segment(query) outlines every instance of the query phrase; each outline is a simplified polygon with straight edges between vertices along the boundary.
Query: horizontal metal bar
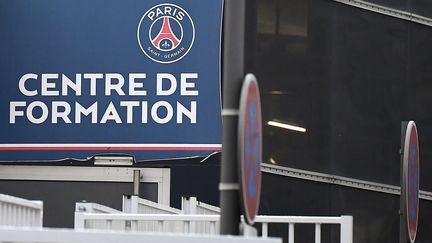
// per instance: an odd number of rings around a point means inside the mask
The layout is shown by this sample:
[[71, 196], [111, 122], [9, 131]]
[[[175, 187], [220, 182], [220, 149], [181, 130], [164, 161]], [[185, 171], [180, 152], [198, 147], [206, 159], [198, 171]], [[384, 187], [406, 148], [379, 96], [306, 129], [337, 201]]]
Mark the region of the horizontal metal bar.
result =
[[[390, 194], [396, 195], [400, 195], [400, 187], [391, 185], [356, 179], [328, 174], [309, 171], [303, 170], [282, 166], [273, 165], [265, 163], [262, 163], [261, 171], [267, 173], [307, 180], [337, 185], [366, 190]], [[419, 193], [419, 198], [425, 200], [432, 201], [432, 193], [427, 191], [422, 191], [422, 189]]]
[[168, 171], [169, 174], [170, 168], [144, 168], [122, 167], [101, 167], [79, 166], [38, 166], [30, 165], [32, 166], [24, 165], [0, 165], [0, 180], [33, 180], [56, 181], [76, 181], [107, 182], [133, 182], [133, 171], [139, 169], [141, 174], [143, 175], [141, 182], [145, 182], [156, 183], [163, 182], [164, 178], [164, 172]]
[[0, 194], [0, 204], [3, 203], [11, 204], [20, 207], [30, 208], [34, 209], [43, 210], [43, 202], [41, 201], [28, 200], [16, 197], [3, 194]]
[[83, 213], [82, 216], [85, 220], [125, 220], [129, 221], [133, 220], [140, 221], [187, 221], [198, 222], [202, 221], [209, 222], [218, 222], [220, 215], [186, 215], [180, 214], [182, 215], [166, 214], [123, 214], [125, 213], [117, 214], [103, 214], [87, 213]]
[[432, 26], [432, 19], [427, 17], [415, 14], [411, 12], [404, 11], [376, 4], [365, 1], [357, 0], [333, 0], [333, 1], [345, 4], [363, 9], [371, 11], [377, 13], [397, 18], [417, 23], [429, 26]]
[[[82, 216], [85, 220], [113, 220], [142, 221], [185, 221], [198, 222], [202, 221], [209, 222], [218, 222], [221, 216], [217, 215], [183, 215], [161, 214], [127, 214], [121, 213], [113, 214], [91, 213], [83, 213]], [[259, 215], [255, 217], [255, 222], [260, 223], [282, 223], [305, 224], [339, 224], [343, 223], [343, 216], [337, 217], [309, 216], [277, 216]]]
[[340, 224], [344, 221], [342, 217], [325, 217], [317, 216], [319, 217], [311, 216], [275, 216], [259, 215], [255, 217], [255, 222], [260, 223], [283, 223], [304, 224]]

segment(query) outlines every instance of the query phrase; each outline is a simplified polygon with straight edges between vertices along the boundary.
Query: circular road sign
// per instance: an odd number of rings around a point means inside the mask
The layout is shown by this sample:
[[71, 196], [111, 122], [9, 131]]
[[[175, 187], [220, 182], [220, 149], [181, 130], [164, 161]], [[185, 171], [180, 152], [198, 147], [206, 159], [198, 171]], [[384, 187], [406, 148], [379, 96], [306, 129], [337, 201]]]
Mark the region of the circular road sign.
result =
[[252, 74], [247, 74], [244, 80], [241, 92], [238, 129], [238, 153], [239, 161], [240, 183], [241, 183], [240, 190], [244, 216], [247, 223], [252, 224], [258, 211], [259, 205], [261, 186], [261, 171], [262, 149], [262, 132], [261, 109], [260, 97], [258, 84], [254, 75]]
[[418, 221], [419, 205], [419, 152], [418, 135], [416, 126], [413, 120], [408, 123], [408, 124], [405, 136], [404, 152], [403, 161], [403, 190], [405, 190], [405, 198], [403, 199], [405, 202], [405, 214], [406, 220], [409, 239], [412, 243], [415, 241], [417, 230]]

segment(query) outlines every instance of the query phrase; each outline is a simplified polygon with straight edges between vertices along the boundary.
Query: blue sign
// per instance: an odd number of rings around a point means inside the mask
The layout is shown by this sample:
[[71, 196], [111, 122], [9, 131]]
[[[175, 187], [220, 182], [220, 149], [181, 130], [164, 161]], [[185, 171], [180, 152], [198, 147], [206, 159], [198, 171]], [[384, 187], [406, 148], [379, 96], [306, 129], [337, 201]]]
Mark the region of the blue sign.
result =
[[220, 53], [222, 0], [208, 0], [204, 1], [184, 0], [163, 1], [159, 0], [91, 0], [42, 0], [36, 1], [14, 0], [1, 0], [0, 5], [0, 161], [49, 160], [90, 157], [96, 154], [131, 154], [138, 160], [144, 160], [207, 155], [221, 150]]

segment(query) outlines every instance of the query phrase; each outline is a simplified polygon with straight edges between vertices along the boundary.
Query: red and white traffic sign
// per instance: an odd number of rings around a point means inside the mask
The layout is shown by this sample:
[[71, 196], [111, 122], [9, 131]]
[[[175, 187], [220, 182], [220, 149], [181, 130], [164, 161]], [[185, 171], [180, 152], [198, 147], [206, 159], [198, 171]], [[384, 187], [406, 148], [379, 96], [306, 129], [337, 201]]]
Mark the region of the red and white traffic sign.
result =
[[242, 87], [240, 99], [240, 105], [238, 129], [238, 152], [239, 160], [240, 182], [241, 183], [240, 190], [243, 208], [243, 213], [247, 223], [252, 224], [258, 212], [260, 198], [261, 184], [261, 171], [262, 149], [262, 131], [261, 108], [259, 89], [255, 76], [252, 74], [247, 74]]

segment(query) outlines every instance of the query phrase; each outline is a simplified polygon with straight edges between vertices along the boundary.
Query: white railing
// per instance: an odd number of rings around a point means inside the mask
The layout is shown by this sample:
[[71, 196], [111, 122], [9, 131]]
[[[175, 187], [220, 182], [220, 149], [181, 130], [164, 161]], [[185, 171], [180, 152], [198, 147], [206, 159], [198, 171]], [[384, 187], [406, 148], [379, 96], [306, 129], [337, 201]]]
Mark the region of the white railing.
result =
[[42, 227], [43, 221], [43, 201], [33, 201], [11, 196], [0, 194], [0, 225], [17, 226]]
[[149, 200], [140, 198], [137, 196], [130, 196], [127, 195], [123, 196], [123, 209], [122, 209], [124, 213], [129, 213], [152, 214], [181, 214], [181, 210], [164, 205], [163, 204], [159, 204]]
[[[154, 222], [157, 227], [148, 231], [156, 232], [192, 233], [196, 233], [193, 228], [190, 227], [191, 223], [196, 222], [206, 222], [210, 224], [209, 234], [216, 234], [216, 224], [219, 220], [219, 215], [197, 215], [175, 214], [106, 214], [86, 213], [82, 213], [80, 218], [75, 218], [76, 225], [85, 227], [75, 229], [87, 229], [87, 222], [92, 222], [96, 221], [106, 223], [97, 229], [114, 230], [137, 231], [147, 231], [146, 229], [138, 228], [139, 222]], [[171, 223], [175, 223], [181, 227], [172, 228], [165, 226]], [[113, 223], [116, 222], [116, 227]]]
[[[103, 228], [108, 230], [112, 229], [112, 222], [121, 222], [126, 230], [135, 231], [139, 229], [135, 226], [141, 221], [150, 222], [157, 222], [157, 228], [155, 229], [157, 232], [196, 233], [203, 233], [201, 232], [197, 232], [190, 224], [195, 222], [200, 223], [209, 223], [209, 234], [215, 234], [218, 232], [216, 226], [219, 221], [219, 215], [192, 215], [148, 214], [84, 214], [83, 219], [86, 220], [98, 220], [102, 222], [106, 222], [106, 227]], [[291, 216], [257, 216], [255, 221], [262, 224], [262, 238], [268, 238], [268, 228], [269, 224], [288, 224], [288, 243], [294, 243], [294, 228], [295, 224], [315, 224], [315, 243], [321, 243], [321, 224], [335, 224], [340, 225], [340, 243], [353, 243], [353, 220], [352, 216], [331, 217]], [[167, 229], [164, 225], [170, 222], [180, 222], [183, 227], [174, 231]]]
[[220, 214], [220, 208], [215, 206], [198, 201], [196, 197], [182, 197], [182, 210], [184, 214], [192, 214], [207, 215]]
[[78, 202], [74, 205], [76, 206], [75, 211], [78, 212], [97, 213], [119, 213], [123, 212], [100, 204], [88, 202]]
[[353, 243], [353, 216], [327, 217], [323, 217], [301, 216], [256, 216], [255, 222], [262, 224], [262, 237], [268, 237], [268, 224], [288, 224], [288, 243], [294, 243], [294, 228], [295, 224], [315, 224], [315, 243], [321, 243], [321, 224], [340, 224], [340, 243]]
[[[129, 196], [125, 195], [123, 198], [123, 212], [130, 214], [180, 214], [183, 212], [181, 210], [164, 205], [153, 202], [152, 201], [140, 198], [137, 196]], [[134, 230], [139, 231], [152, 232], [156, 232], [160, 231], [167, 232], [181, 232], [183, 226], [181, 222], [167, 222], [163, 224], [163, 230], [159, 229], [160, 225], [158, 222], [152, 221], [154, 222], [146, 221], [142, 221], [126, 226]]]
[[[118, 210], [99, 204], [95, 203], [83, 202], [79, 202], [75, 204], [75, 212], [74, 229], [104, 229], [106, 226], [106, 222], [94, 221], [87, 221], [83, 219], [86, 217], [82, 216], [86, 213], [108, 214], [117, 214], [123, 212]], [[111, 227], [113, 227], [119, 230], [124, 230], [123, 225], [118, 222], [114, 222]]]
[[[134, 196], [123, 196], [123, 212], [121, 215], [119, 211], [109, 212], [107, 209], [105, 214], [101, 214], [94, 211], [79, 212], [79, 217], [75, 217], [75, 223], [76, 229], [98, 229], [130, 231], [161, 232], [187, 233], [202, 234], [216, 234], [219, 230], [219, 218], [220, 208], [200, 202], [194, 197], [182, 197], [182, 210], [176, 209]], [[326, 224], [331, 224], [340, 225], [340, 243], [353, 243], [353, 216], [327, 217], [301, 216], [269, 216], [257, 215], [255, 222], [262, 225], [262, 237], [267, 239], [269, 224], [287, 224], [288, 228], [288, 243], [294, 243], [295, 227], [296, 224], [315, 224], [315, 243], [321, 243], [321, 225]], [[247, 230], [253, 233], [248, 235], [256, 235], [251, 228]]]
[[265, 239], [261, 238], [257, 238], [228, 236], [201, 236], [203, 235], [165, 234], [132, 232], [107, 232], [62, 230], [56, 229], [40, 229], [18, 228], [8, 228], [0, 227], [0, 242], [17, 243], [34, 243], [38, 242], [49, 243], [116, 243], [120, 242], [135, 243], [149, 242], [164, 243], [249, 243], [282, 243], [282, 239], [270, 238]]
[[[181, 202], [182, 200], [182, 211], [184, 214], [201, 215], [220, 215], [220, 208], [198, 201], [196, 197], [182, 197]], [[191, 222], [190, 227], [192, 232], [204, 234], [214, 232], [213, 226], [217, 232], [219, 232], [220, 226], [219, 221], [215, 223], [215, 225], [209, 222], [205, 222], [201, 221], [202, 222]]]

